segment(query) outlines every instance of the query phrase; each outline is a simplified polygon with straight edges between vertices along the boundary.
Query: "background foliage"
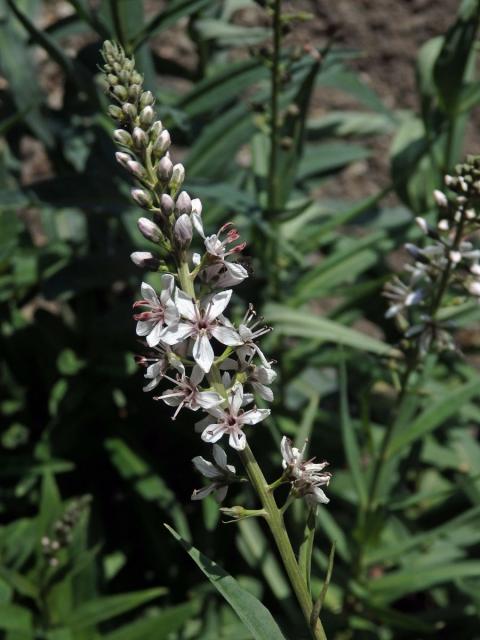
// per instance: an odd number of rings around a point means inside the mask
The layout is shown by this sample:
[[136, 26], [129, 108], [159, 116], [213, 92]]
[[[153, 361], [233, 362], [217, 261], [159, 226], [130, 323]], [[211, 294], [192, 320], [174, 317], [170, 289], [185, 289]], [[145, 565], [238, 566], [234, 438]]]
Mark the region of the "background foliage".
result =
[[[190, 492], [199, 482], [189, 462], [204, 447], [187, 422], [170, 423], [169, 412], [141, 391], [142, 378], [132, 359], [136, 349], [130, 307], [142, 278], [127, 256], [142, 244], [124, 175], [113, 160], [112, 124], [104, 114], [105, 100], [97, 78], [101, 40], [115, 37], [133, 52], [187, 169], [188, 190], [204, 200], [204, 216], [209, 229], [233, 218], [248, 243], [254, 277], [237, 294], [259, 306], [276, 330], [267, 343], [281, 370], [271, 422], [251, 434], [253, 449], [267, 452], [265, 463], [272, 479], [279, 464], [278, 443], [283, 433], [300, 443], [308, 436], [313, 450], [332, 463], [331, 504], [320, 511], [312, 579], [314, 593], [322, 588], [331, 542], [336, 541], [335, 567], [322, 614], [330, 638], [450, 637], [478, 638], [480, 578], [480, 447], [478, 443], [478, 335], [473, 328], [480, 315], [476, 304], [452, 307], [445, 312], [457, 323], [464, 357], [428, 358], [398, 420], [378, 509], [364, 517], [371, 463], [386, 425], [393, 419], [397, 363], [390, 347], [400, 338], [393, 321], [385, 321], [381, 287], [401, 258], [395, 249], [419, 234], [411, 223], [413, 215], [435, 216], [431, 192], [461, 156], [467, 124], [480, 99], [476, 55], [479, 2], [463, 1], [447, 32], [424, 43], [417, 56], [418, 111], [391, 111], [349, 66], [355, 53], [328, 39], [316, 49], [292, 44], [287, 33], [309, 17], [285, 7], [280, 58], [273, 60], [269, 8], [248, 0], [171, 0], [160, 10], [140, 2], [68, 0], [68, 10], [41, 29], [42, 16], [52, 5], [35, 0], [0, 0], [0, 307], [1, 347], [0, 631], [7, 640], [48, 640], [245, 639], [253, 637], [162, 525], [166, 522], [238, 578], [238, 583], [266, 603], [289, 639], [305, 637], [290, 590], [267, 538], [255, 520], [222, 526], [214, 500], [191, 505]], [[390, 137], [391, 184], [361, 201], [318, 199], [318, 189], [370, 153], [366, 140], [387, 133]], [[346, 92], [359, 108], [309, 118], [312, 96], [317, 89]], [[181, 25], [195, 54], [192, 59], [165, 59], [158, 48], [164, 34]], [[42, 538], [54, 538], [69, 506], [76, 514], [71, 537], [50, 562], [42, 549]], [[272, 65], [277, 64], [277, 125], [273, 133], [276, 152], [272, 168]], [[38, 71], [50, 60], [57, 78], [55, 93]], [[40, 162], [27, 175], [24, 159], [40, 149]], [[291, 521], [302, 523], [301, 505], [294, 505]], [[255, 20], [241, 20], [244, 10], [252, 10]]]

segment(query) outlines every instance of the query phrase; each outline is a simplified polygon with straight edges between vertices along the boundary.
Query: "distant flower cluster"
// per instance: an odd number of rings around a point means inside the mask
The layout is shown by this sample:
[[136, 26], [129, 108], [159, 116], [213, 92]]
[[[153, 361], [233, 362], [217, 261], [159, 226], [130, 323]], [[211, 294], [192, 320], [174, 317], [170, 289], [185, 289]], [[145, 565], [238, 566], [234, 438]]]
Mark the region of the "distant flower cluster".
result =
[[[232, 295], [232, 288], [249, 276], [241, 261], [241, 253], [245, 246], [231, 223], [223, 225], [216, 234], [206, 236], [203, 225], [201, 201], [190, 196], [182, 187], [186, 175], [182, 164], [173, 164], [169, 154], [170, 134], [155, 117], [153, 95], [142, 88], [143, 81], [134, 64], [117, 45], [106, 42], [103, 49], [104, 71], [109, 94], [117, 103], [110, 106], [109, 112], [119, 125], [113, 137], [122, 150], [116, 154], [117, 160], [140, 184], [130, 192], [134, 201], [151, 214], [151, 218], [141, 217], [138, 222], [139, 231], [159, 249], [158, 253], [136, 252], [130, 257], [137, 266], [161, 273], [159, 290], [144, 282], [141, 288], [141, 299], [134, 303], [137, 335], [144, 338], [151, 352], [137, 359], [145, 368], [145, 391], [151, 391], [164, 382], [171, 385], [154, 398], [176, 408], [173, 418], [184, 408], [194, 411], [202, 410], [206, 415], [195, 427], [205, 442], [213, 444], [226, 437], [230, 446], [242, 452], [246, 445], [244, 427], [257, 424], [269, 416], [271, 410], [254, 406], [254, 393], [269, 403], [274, 399], [270, 386], [276, 374], [257, 341], [269, 331], [251, 306], [237, 327], [225, 314]], [[227, 493], [223, 489], [234, 476], [234, 468], [228, 465], [223, 450], [215, 447], [213, 465], [199, 456], [193, 460], [196, 468], [213, 482], [204, 490], [194, 494], [194, 498], [203, 497], [214, 490], [221, 499]], [[187, 253], [195, 232], [203, 247], [203, 253]]]
[[429, 242], [423, 246], [408, 244], [404, 247], [413, 259], [413, 263], [406, 266], [402, 278], [396, 276], [384, 286], [384, 295], [390, 300], [386, 317], [396, 317], [405, 337], [421, 355], [433, 348], [439, 351], [456, 349], [448, 324], [439, 318], [439, 312], [446, 296], [451, 295], [457, 296], [456, 301], [469, 297], [480, 299], [480, 249], [476, 248], [472, 241], [473, 234], [479, 230], [480, 218], [476, 208], [480, 194], [480, 158], [468, 156], [466, 163], [456, 166], [456, 176], [447, 175], [445, 179], [446, 193], [438, 190], [434, 191], [434, 198], [440, 212], [437, 224], [432, 227], [424, 218], [416, 217], [416, 222]]

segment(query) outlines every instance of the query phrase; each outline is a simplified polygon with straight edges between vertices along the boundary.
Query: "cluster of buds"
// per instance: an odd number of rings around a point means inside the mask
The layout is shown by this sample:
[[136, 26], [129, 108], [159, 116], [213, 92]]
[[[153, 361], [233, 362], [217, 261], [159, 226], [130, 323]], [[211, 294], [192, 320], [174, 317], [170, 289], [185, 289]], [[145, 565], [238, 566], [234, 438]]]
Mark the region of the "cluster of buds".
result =
[[[144, 282], [141, 287], [141, 299], [134, 303], [137, 335], [144, 339], [149, 351], [136, 360], [145, 367], [146, 391], [151, 391], [166, 382], [168, 387], [153, 398], [174, 407], [173, 420], [183, 408], [207, 414], [195, 425], [203, 441], [214, 445], [214, 464], [198, 456], [194, 460], [195, 468], [211, 481], [208, 487], [194, 493], [193, 498], [200, 499], [213, 492], [221, 499], [225, 498], [226, 486], [236, 479], [235, 470], [227, 461], [225, 452], [216, 443], [225, 437], [232, 448], [242, 452], [246, 446], [245, 426], [258, 424], [269, 416], [271, 410], [255, 406], [255, 395], [268, 402], [274, 399], [270, 386], [277, 375], [258, 344], [259, 339], [270, 331], [251, 306], [237, 326], [225, 315], [233, 293], [232, 287], [240, 284], [249, 274], [239, 259], [245, 244], [231, 223], [223, 225], [216, 234], [206, 236], [203, 225], [201, 201], [181, 189], [186, 174], [183, 165], [172, 163], [169, 152], [170, 134], [156, 118], [152, 94], [142, 89], [142, 78], [135, 70], [134, 60], [127, 57], [118, 45], [106, 42], [102, 53], [105, 61], [104, 71], [109, 95], [117, 102], [109, 109], [121, 127], [114, 132], [114, 140], [123, 149], [117, 153], [117, 160], [142, 186], [132, 190], [132, 197], [139, 206], [150, 212], [151, 218], [142, 217], [138, 222], [139, 231], [149, 240], [163, 248], [162, 257], [149, 252], [132, 253], [133, 262], [143, 268], [159, 272], [158, 290]], [[195, 234], [202, 251], [197, 253], [188, 251]]]
[[433, 348], [439, 351], [456, 349], [450, 330], [450, 325], [439, 320], [437, 316], [446, 296], [453, 295], [455, 303], [471, 296], [480, 300], [480, 248], [475, 247], [472, 240], [480, 225], [480, 217], [477, 211], [480, 194], [480, 157], [468, 156], [466, 162], [457, 166], [455, 176], [447, 175], [445, 179], [445, 192], [436, 189], [433, 194], [440, 213], [436, 226], [429, 225], [424, 218], [419, 217], [415, 220], [429, 242], [420, 247], [412, 244], [404, 246], [415, 262], [406, 266], [404, 278], [396, 276], [385, 285], [384, 294], [391, 302], [386, 316], [396, 318], [408, 345], [422, 355]]
[[60, 564], [58, 556], [62, 549], [65, 549], [72, 542], [73, 531], [89, 504], [91, 500], [91, 496], [84, 496], [74, 500], [67, 508], [61, 518], [56, 521], [53, 526], [53, 532], [51, 536], [43, 536], [41, 540], [42, 551], [48, 562], [51, 567], [56, 567]]

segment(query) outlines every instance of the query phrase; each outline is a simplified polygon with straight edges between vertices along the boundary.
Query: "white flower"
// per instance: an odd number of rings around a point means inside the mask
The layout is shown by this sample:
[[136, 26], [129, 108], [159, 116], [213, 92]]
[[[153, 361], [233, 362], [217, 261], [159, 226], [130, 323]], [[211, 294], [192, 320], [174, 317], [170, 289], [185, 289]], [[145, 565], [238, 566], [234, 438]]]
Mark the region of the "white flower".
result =
[[[205, 442], [214, 443], [221, 439], [223, 435], [229, 435], [229, 445], [238, 450], [243, 450], [246, 445], [246, 439], [243, 430], [243, 425], [254, 425], [266, 419], [270, 414], [270, 410], [254, 408], [246, 411], [242, 409], [244, 402], [243, 386], [237, 382], [232, 389], [228, 392], [228, 408], [213, 407], [207, 410], [210, 415], [197, 424], [197, 428], [202, 430], [202, 438]], [[216, 422], [212, 419], [216, 417]]]
[[216, 498], [218, 502], [222, 502], [226, 496], [228, 490], [228, 486], [235, 477], [236, 470], [234, 466], [227, 464], [227, 457], [225, 452], [219, 445], [213, 444], [213, 450], [214, 464], [200, 456], [196, 456], [192, 461], [196, 469], [205, 477], [211, 480], [211, 483], [199, 490], [194, 490], [191, 500], [200, 500], [214, 492], [216, 493]]
[[248, 364], [248, 360], [252, 358], [256, 352], [259, 356], [265, 368], [271, 368], [265, 356], [255, 341], [263, 335], [271, 331], [271, 327], [265, 326], [258, 326], [264, 319], [261, 317], [257, 319], [253, 306], [251, 303], [239, 327], [238, 332], [240, 336], [242, 344], [236, 350], [238, 356], [241, 361]]
[[179, 365], [179, 369], [180, 373], [175, 380], [165, 375], [163, 377], [177, 385], [172, 389], [153, 399], [165, 401], [168, 405], [178, 407], [171, 419], [175, 420], [182, 407], [186, 407], [193, 411], [197, 411], [199, 408], [210, 409], [224, 401], [223, 399], [216, 391], [201, 391], [198, 387], [205, 374], [199, 366], [195, 365], [192, 370], [190, 377], [186, 377], [183, 365]]
[[205, 373], [209, 372], [214, 360], [214, 352], [210, 342], [212, 337], [225, 345], [233, 346], [241, 344], [241, 339], [233, 327], [226, 324], [220, 316], [227, 306], [231, 298], [232, 290], [227, 290], [205, 298], [200, 305], [182, 291], [177, 289], [175, 301], [177, 309], [183, 319], [174, 325], [168, 326], [162, 336], [162, 340], [167, 344], [174, 345], [190, 337], [195, 339], [192, 354], [195, 360]]
[[386, 283], [383, 294], [386, 297], [391, 301], [390, 306], [385, 315], [388, 318], [394, 317], [403, 311], [407, 307], [419, 304], [424, 296], [422, 289], [411, 290], [411, 286], [404, 284], [397, 276], [393, 276], [392, 281]]
[[174, 288], [174, 277], [170, 274], [164, 274], [161, 279], [162, 285], [162, 290], [159, 297], [151, 286], [144, 282], [142, 283], [141, 288], [143, 299], [135, 302], [133, 308], [141, 306], [145, 306], [151, 309], [134, 315], [134, 319], [137, 320], [136, 332], [138, 336], [146, 337], [147, 344], [151, 347], [156, 346], [160, 341], [162, 337], [162, 331], [167, 325], [178, 322], [179, 314], [173, 301], [172, 296]]
[[[240, 236], [236, 229], [230, 228], [232, 223], [227, 223], [220, 228], [218, 234], [214, 234], [205, 238], [205, 247], [210, 259], [210, 263], [203, 272], [205, 279], [216, 287], [220, 288], [234, 286], [240, 283], [248, 277], [248, 272], [243, 266], [235, 262], [228, 261], [227, 257], [241, 252], [245, 247], [246, 243], [244, 242], [227, 249], [227, 245], [236, 241]], [[221, 234], [227, 230], [229, 229], [227, 234], [224, 240], [221, 239]]]
[[268, 385], [272, 384], [276, 377], [276, 372], [270, 367], [266, 367], [263, 365], [258, 366], [250, 364], [247, 369], [248, 381], [259, 396], [268, 402], [273, 402], [274, 397], [272, 391]]
[[306, 445], [300, 450], [292, 445], [292, 441], [288, 438], [284, 436], [281, 441], [282, 465], [288, 477], [292, 484], [292, 489], [298, 496], [305, 497], [310, 506], [321, 503], [328, 503], [329, 499], [320, 487], [325, 485], [328, 486], [331, 476], [328, 472], [322, 472], [325, 467], [328, 466], [328, 462], [316, 463], [313, 462], [314, 458], [308, 460], [304, 460]]

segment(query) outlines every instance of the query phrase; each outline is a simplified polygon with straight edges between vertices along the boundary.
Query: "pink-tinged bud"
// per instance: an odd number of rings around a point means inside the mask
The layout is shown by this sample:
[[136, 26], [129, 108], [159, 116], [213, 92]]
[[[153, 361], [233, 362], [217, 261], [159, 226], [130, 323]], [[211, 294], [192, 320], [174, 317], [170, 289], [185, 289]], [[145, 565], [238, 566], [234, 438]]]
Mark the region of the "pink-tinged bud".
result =
[[155, 116], [155, 112], [151, 106], [145, 106], [141, 111], [139, 115], [140, 124], [145, 128], [149, 128], [153, 121]]
[[133, 189], [131, 192], [132, 199], [141, 207], [147, 209], [151, 207], [153, 203], [152, 199], [149, 193], [142, 189]]
[[185, 214], [189, 215], [192, 210], [192, 205], [190, 197], [186, 191], [182, 191], [177, 198], [175, 206], [175, 211], [177, 216], [181, 216]]
[[141, 94], [140, 99], [140, 108], [143, 109], [144, 107], [153, 105], [154, 101], [154, 97], [151, 91], [145, 91]]
[[134, 127], [132, 134], [133, 143], [137, 149], [141, 149], [146, 147], [148, 143], [148, 138], [144, 130], [139, 127]]
[[150, 220], [143, 217], [138, 220], [137, 224], [140, 231], [145, 238], [157, 244], [161, 241], [163, 237], [160, 228], [154, 223]]
[[122, 107], [123, 112], [132, 119], [136, 117], [137, 115], [137, 109], [135, 105], [127, 102], [127, 103], [123, 104]]
[[446, 196], [442, 191], [438, 190], [434, 190], [433, 194], [435, 202], [440, 208], [444, 208], [448, 207], [448, 200]]
[[113, 134], [114, 141], [118, 144], [129, 147], [133, 146], [132, 145], [132, 137], [129, 132], [123, 129], [116, 129]]
[[137, 266], [141, 268], [145, 268], [153, 271], [157, 271], [160, 264], [159, 259], [154, 256], [151, 252], [142, 252], [133, 252], [130, 257], [133, 263]]
[[185, 170], [182, 164], [179, 163], [173, 166], [172, 175], [169, 185], [171, 190], [172, 194], [175, 195], [181, 187], [184, 181], [185, 177]]
[[202, 204], [200, 199], [198, 198], [194, 198], [196, 199], [192, 199], [191, 203], [192, 213], [194, 214], [201, 215], [202, 211]]
[[173, 164], [167, 154], [158, 162], [157, 169], [157, 175], [159, 179], [162, 183], [167, 184], [172, 176]]
[[168, 218], [171, 214], [173, 212], [174, 206], [174, 202], [172, 198], [167, 194], [163, 194], [161, 197], [160, 202], [160, 208], [163, 214]]
[[163, 130], [157, 139], [153, 147], [153, 152], [155, 156], [159, 158], [164, 155], [164, 154], [169, 148], [171, 144], [171, 139], [168, 130]]
[[120, 165], [126, 169], [128, 169], [128, 164], [131, 160], [131, 156], [129, 154], [122, 152], [115, 152], [115, 157], [117, 161]]
[[480, 297], [480, 281], [472, 281], [468, 286], [468, 292], [477, 297]]
[[130, 159], [127, 163], [127, 168], [130, 173], [135, 177], [141, 180], [146, 178], [147, 174], [145, 168], [138, 162]]
[[187, 214], [182, 214], [177, 220], [174, 227], [174, 235], [176, 243], [181, 249], [186, 249], [190, 245], [192, 238], [193, 233], [192, 226], [189, 215]]

